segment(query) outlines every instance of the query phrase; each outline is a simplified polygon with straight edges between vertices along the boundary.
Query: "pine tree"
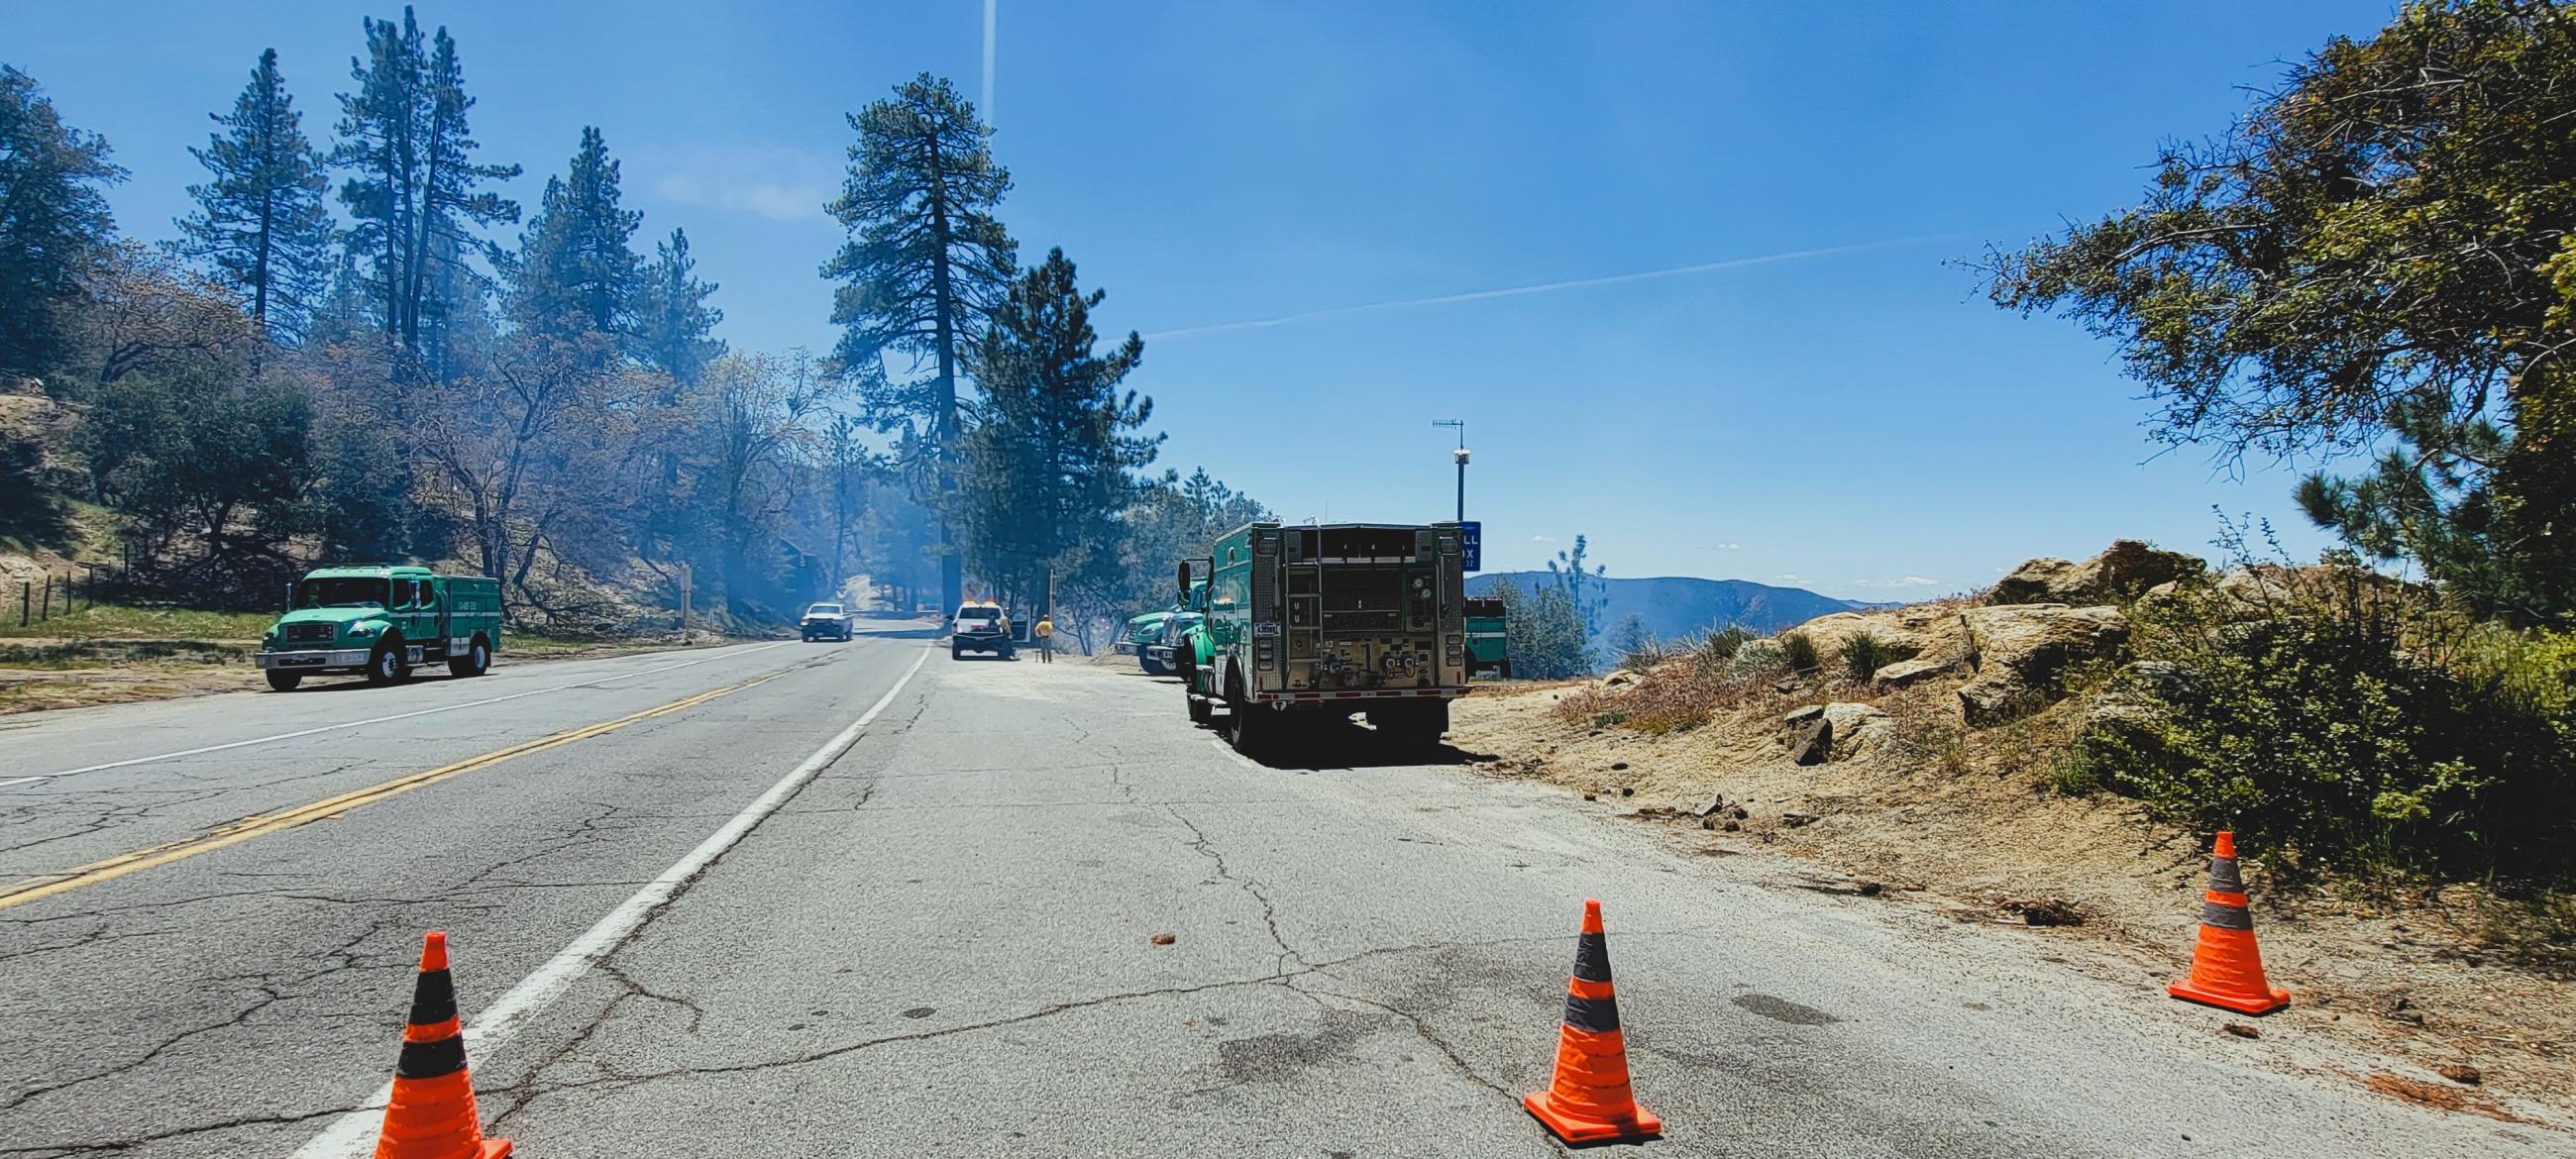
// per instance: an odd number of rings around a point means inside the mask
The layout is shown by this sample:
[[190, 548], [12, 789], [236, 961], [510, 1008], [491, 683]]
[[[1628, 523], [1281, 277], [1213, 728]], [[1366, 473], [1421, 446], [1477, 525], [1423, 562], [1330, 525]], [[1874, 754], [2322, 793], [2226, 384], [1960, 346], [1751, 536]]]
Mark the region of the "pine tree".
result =
[[979, 574], [1025, 592], [1039, 592], [1050, 568], [1064, 578], [1106, 580], [1117, 568], [1118, 516], [1138, 493], [1137, 471], [1150, 464], [1163, 437], [1136, 434], [1150, 418], [1151, 401], [1117, 386], [1141, 362], [1143, 343], [1133, 332], [1105, 354], [1096, 353], [1097, 336], [1087, 316], [1106, 294], [1081, 291], [1074, 266], [1058, 248], [1017, 282], [995, 310], [968, 363], [984, 393], [961, 445], [964, 487], [950, 508], [966, 529]]
[[629, 244], [642, 214], [621, 209], [620, 165], [608, 156], [603, 137], [596, 127], [583, 128], [580, 145], [564, 177], [548, 179], [540, 209], [530, 219], [516, 263], [516, 286], [511, 310], [520, 323], [564, 335], [582, 330], [614, 335], [631, 333], [641, 276], [640, 265]]
[[432, 267], [455, 264], [479, 245], [469, 231], [472, 226], [517, 221], [517, 204], [476, 188], [482, 182], [518, 176], [519, 166], [475, 164], [467, 114], [474, 102], [466, 95], [454, 42], [442, 26], [425, 49], [413, 11], [407, 6], [401, 24], [367, 18], [368, 58], [351, 62], [356, 91], [339, 94], [342, 112], [332, 164], [355, 171], [339, 195], [357, 222], [348, 239], [352, 251], [365, 254], [379, 323], [395, 346], [418, 355], [435, 280]]
[[[846, 328], [834, 356], [841, 373], [856, 380], [867, 415], [884, 431], [910, 420], [924, 428], [938, 467], [936, 484], [941, 495], [954, 491], [959, 412], [957, 373], [960, 351], [971, 346], [983, 327], [982, 314], [1002, 298], [1014, 273], [1015, 246], [992, 211], [1009, 187], [1009, 176], [989, 154], [989, 129], [948, 81], [924, 74], [847, 119], [860, 138], [849, 150], [851, 164], [842, 194], [826, 207], [853, 235], [821, 272], [839, 283], [831, 321]], [[884, 358], [891, 353], [910, 357], [915, 371], [925, 359], [936, 364], [932, 377], [895, 383], [885, 379]], [[951, 551], [942, 561], [943, 604], [954, 607], [962, 590], [962, 562]], [[953, 533], [941, 527], [942, 548], [953, 544]]]
[[719, 286], [696, 280], [687, 236], [676, 228], [667, 242], [657, 243], [656, 259], [642, 272], [635, 314], [634, 356], [662, 371], [684, 386], [699, 382], [706, 365], [726, 352], [726, 343], [712, 336], [724, 312], [706, 303]]
[[180, 252], [211, 263], [219, 280], [242, 294], [260, 331], [278, 345], [293, 345], [302, 339], [332, 276], [334, 228], [323, 200], [328, 184], [322, 157], [300, 130], [300, 117], [283, 85], [274, 48], [264, 51], [232, 113], [211, 118], [225, 130], [213, 136], [206, 148], [189, 151], [213, 175], [210, 182], [188, 188], [199, 209], [178, 222], [184, 237]]
[[0, 64], [0, 371], [35, 375], [49, 369], [63, 353], [61, 306], [79, 293], [80, 280], [113, 240], [113, 221], [100, 187], [123, 180], [126, 171], [108, 161], [111, 151], [102, 137], [65, 126], [37, 84], [17, 69]]

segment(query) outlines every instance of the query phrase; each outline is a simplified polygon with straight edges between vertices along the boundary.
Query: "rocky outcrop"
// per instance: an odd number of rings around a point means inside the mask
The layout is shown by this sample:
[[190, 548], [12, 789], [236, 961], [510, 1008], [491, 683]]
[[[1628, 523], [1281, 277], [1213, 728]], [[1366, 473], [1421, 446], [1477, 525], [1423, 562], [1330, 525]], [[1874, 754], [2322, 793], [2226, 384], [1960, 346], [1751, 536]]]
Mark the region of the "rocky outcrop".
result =
[[1876, 684], [1891, 688], [1906, 687], [1948, 672], [1957, 667], [1958, 661], [1917, 658], [1886, 665], [1876, 670], [1872, 678]]
[[2155, 586], [2203, 574], [2206, 566], [2200, 558], [2183, 553], [2160, 551], [2141, 541], [2121, 538], [2100, 553], [2079, 563], [2052, 557], [2030, 559], [1994, 586], [1986, 601], [1995, 605], [2054, 603], [2092, 605], [2133, 598]]
[[2115, 607], [2070, 607], [2060, 604], [2024, 604], [1967, 609], [1960, 615], [1970, 637], [1975, 676], [1958, 691], [1964, 721], [1975, 728], [2001, 723], [2036, 710], [2064, 695], [2061, 678], [2074, 664], [2116, 653], [2127, 641], [2130, 625]]

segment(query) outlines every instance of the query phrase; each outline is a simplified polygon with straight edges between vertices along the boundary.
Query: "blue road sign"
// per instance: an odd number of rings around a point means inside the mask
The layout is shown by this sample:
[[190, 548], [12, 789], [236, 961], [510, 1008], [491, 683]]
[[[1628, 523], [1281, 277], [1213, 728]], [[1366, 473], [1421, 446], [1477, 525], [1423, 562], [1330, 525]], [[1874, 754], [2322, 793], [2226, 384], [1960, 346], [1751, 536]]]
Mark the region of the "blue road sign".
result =
[[1463, 569], [1468, 572], [1481, 571], [1481, 521], [1466, 521], [1459, 524]]

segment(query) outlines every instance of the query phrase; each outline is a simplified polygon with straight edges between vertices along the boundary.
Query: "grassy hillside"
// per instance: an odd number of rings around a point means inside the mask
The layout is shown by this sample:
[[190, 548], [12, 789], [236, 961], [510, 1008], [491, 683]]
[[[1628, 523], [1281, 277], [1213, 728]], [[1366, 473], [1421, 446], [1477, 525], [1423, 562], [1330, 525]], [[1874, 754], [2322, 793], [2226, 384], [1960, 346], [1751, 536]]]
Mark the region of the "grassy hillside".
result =
[[[1633, 613], [1641, 616], [1659, 639], [1671, 640], [1734, 623], [1764, 635], [1831, 613], [1858, 610], [1872, 606], [1825, 596], [1805, 589], [1778, 587], [1740, 580], [1716, 580], [1693, 577], [1649, 577], [1604, 579], [1608, 603], [1599, 624], [1605, 635]], [[1554, 580], [1546, 571], [1490, 573], [1469, 578], [1470, 595], [1489, 595], [1502, 584], [1516, 584], [1526, 593]]]

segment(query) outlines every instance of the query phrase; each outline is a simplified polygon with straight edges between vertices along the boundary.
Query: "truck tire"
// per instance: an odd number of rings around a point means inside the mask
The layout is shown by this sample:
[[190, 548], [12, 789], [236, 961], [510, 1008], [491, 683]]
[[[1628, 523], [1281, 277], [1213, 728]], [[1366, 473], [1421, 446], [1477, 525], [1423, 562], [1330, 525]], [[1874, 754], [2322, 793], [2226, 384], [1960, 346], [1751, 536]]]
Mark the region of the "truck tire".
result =
[[953, 642], [951, 650], [952, 654], [952, 661], [962, 661], [964, 653], [962, 646]]
[[1154, 660], [1140, 651], [1139, 656], [1139, 667], [1144, 674], [1157, 677], [1170, 674], [1170, 668]]
[[408, 679], [410, 673], [405, 653], [405, 644], [399, 636], [389, 633], [375, 647], [369, 657], [366, 678], [369, 684], [382, 686], [400, 683]]
[[1213, 718], [1213, 711], [1207, 699], [1199, 695], [1185, 681], [1183, 685], [1188, 719], [1195, 725], [1204, 726], [1210, 723]]
[[1258, 760], [1272, 745], [1277, 722], [1268, 718], [1272, 711], [1255, 706], [1242, 692], [1240, 681], [1231, 682], [1227, 699], [1229, 712], [1227, 725], [1229, 741], [1236, 753]]
[[268, 685], [276, 692], [290, 692], [299, 688], [302, 678], [300, 673], [279, 671], [272, 669], [265, 673]]
[[447, 667], [451, 677], [463, 678], [479, 676], [489, 670], [490, 654], [488, 642], [478, 634], [471, 641], [464, 655], [448, 658]]

